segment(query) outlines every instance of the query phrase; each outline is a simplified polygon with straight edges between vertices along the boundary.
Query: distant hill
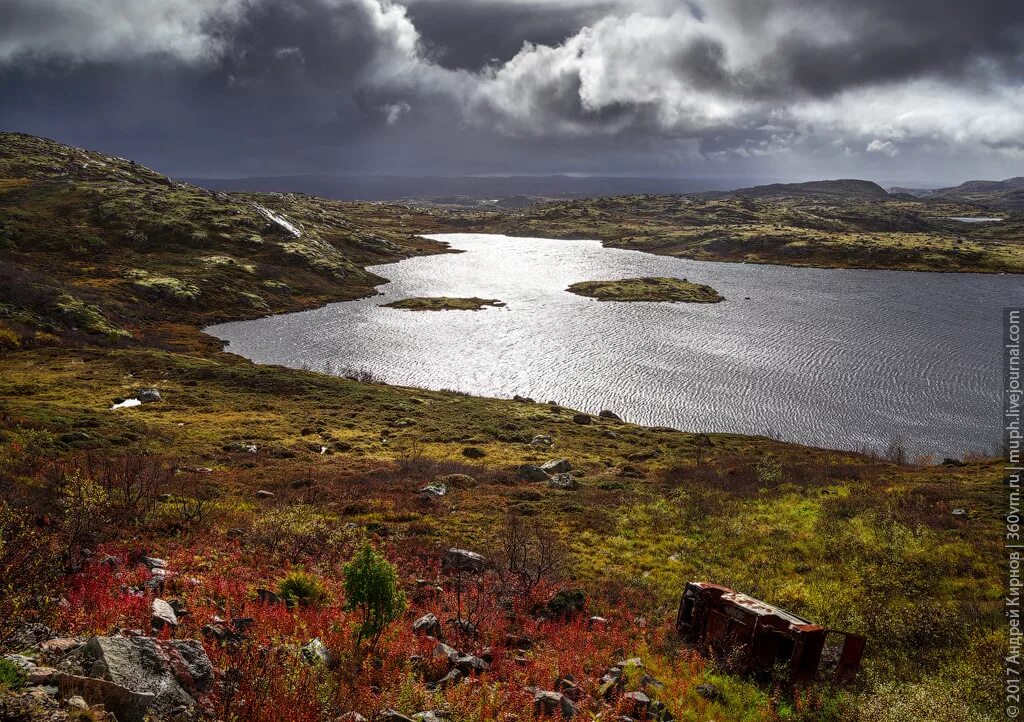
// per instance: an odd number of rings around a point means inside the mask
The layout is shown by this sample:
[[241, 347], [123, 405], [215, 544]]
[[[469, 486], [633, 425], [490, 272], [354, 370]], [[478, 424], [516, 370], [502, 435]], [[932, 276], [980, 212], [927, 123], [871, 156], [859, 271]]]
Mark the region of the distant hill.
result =
[[889, 192], [907, 194], [929, 200], [968, 203], [999, 211], [1008, 212], [1024, 210], [1024, 175], [999, 181], [981, 180], [971, 180], [954, 187], [934, 189], [892, 188]]
[[208, 189], [229, 192], [297, 192], [338, 200], [388, 201], [393, 200], [430, 200], [452, 205], [471, 206], [477, 201], [496, 202], [503, 207], [519, 207], [524, 197], [540, 200], [583, 198], [632, 194], [684, 194], [727, 189], [756, 179], [749, 178], [689, 178], [549, 175], [541, 176], [449, 176], [445, 177], [395, 176], [297, 175], [285, 176], [252, 177], [233, 179], [189, 178], [188, 182]]
[[804, 198], [828, 200], [858, 200], [885, 199], [889, 194], [879, 185], [871, 181], [855, 179], [839, 179], [793, 183], [780, 183], [742, 188], [722, 193], [704, 194], [709, 197], [783, 198]]

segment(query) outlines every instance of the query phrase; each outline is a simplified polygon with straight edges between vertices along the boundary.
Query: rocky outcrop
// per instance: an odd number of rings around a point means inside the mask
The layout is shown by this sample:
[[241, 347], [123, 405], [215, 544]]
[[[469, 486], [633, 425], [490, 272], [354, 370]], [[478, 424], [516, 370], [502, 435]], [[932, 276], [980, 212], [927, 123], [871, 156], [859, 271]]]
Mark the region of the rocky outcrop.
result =
[[533, 482], [546, 481], [549, 477], [547, 473], [540, 467], [529, 464], [523, 464], [516, 469], [515, 475], [517, 480], [529, 482]]
[[572, 465], [568, 460], [564, 458], [551, 460], [543, 464], [540, 468], [548, 474], [553, 474], [566, 473], [572, 471]]
[[487, 561], [483, 555], [464, 549], [452, 548], [447, 551], [442, 560], [442, 569], [446, 571], [454, 571], [481, 572], [486, 566]]
[[198, 716], [202, 696], [213, 688], [214, 670], [201, 643], [196, 640], [162, 640], [146, 637], [108, 636], [92, 638], [82, 647], [69, 654], [60, 663], [54, 680], [64, 696], [81, 695], [90, 705], [101, 704], [121, 722], [142, 722], [146, 714], [173, 715], [188, 719]]

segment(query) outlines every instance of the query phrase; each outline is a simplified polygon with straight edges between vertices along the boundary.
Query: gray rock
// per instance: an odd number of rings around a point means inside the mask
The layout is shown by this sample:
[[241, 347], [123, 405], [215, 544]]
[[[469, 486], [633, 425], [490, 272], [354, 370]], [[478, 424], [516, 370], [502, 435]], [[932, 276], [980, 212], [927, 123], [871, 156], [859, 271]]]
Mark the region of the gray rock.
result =
[[72, 443], [89, 441], [92, 437], [87, 433], [79, 431], [75, 431], [61, 435], [60, 440], [65, 443]]
[[76, 710], [85, 711], [89, 711], [89, 705], [83, 697], [78, 695], [75, 695], [68, 698], [65, 703], [67, 708]]
[[540, 467], [529, 464], [523, 464], [517, 468], [515, 476], [517, 480], [529, 482], [535, 482], [546, 481], [549, 477], [547, 473]]
[[429, 498], [444, 497], [448, 492], [448, 487], [442, 483], [433, 483], [421, 488], [418, 493], [422, 496]]
[[158, 558], [143, 556], [140, 561], [151, 570], [158, 569], [167, 569], [168, 564], [165, 560]]
[[578, 413], [580, 414], [575, 414], [572, 418], [573, 423], [581, 425], [587, 425], [592, 424], [592, 418], [587, 414]]
[[627, 709], [634, 717], [646, 717], [651, 704], [651, 698], [643, 692], [637, 691], [625, 693], [622, 698]]
[[450, 717], [442, 711], [430, 710], [428, 711], [420, 712], [413, 715], [413, 719], [419, 722], [442, 722]]
[[468, 654], [460, 654], [452, 661], [456, 669], [467, 675], [488, 671], [491, 666], [481, 658]]
[[534, 700], [534, 715], [540, 717], [547, 717], [560, 715], [565, 719], [571, 719], [576, 715], [577, 711], [576, 707], [570, 699], [564, 695], [558, 692], [540, 690], [535, 693]]
[[450, 664], [454, 663], [454, 660], [458, 657], [460, 653], [449, 645], [439, 642], [434, 648], [432, 652], [433, 657], [444, 656]]
[[377, 719], [381, 722], [416, 722], [411, 718], [401, 714], [395, 710], [391, 709], [387, 709], [380, 713]]
[[556, 474], [556, 475], [549, 479], [548, 484], [549, 488], [565, 490], [572, 490], [578, 488], [578, 482], [571, 474], [567, 473]]
[[80, 694], [91, 704], [102, 704], [122, 722], [141, 722], [148, 711], [160, 715], [167, 715], [176, 710], [185, 709], [184, 717], [195, 717], [196, 697], [212, 689], [214, 682], [214, 671], [201, 643], [196, 640], [159, 640], [149, 637], [110, 636], [93, 638], [60, 663], [61, 671], [55, 676], [57, 684], [65, 696]]
[[543, 471], [550, 474], [566, 473], [572, 471], [572, 465], [568, 460], [564, 458], [552, 460], [547, 462], [540, 467]]
[[134, 395], [134, 397], [144, 404], [156, 402], [163, 400], [160, 393], [156, 388], [145, 388], [137, 391]]
[[158, 631], [166, 627], [176, 627], [178, 623], [177, 615], [171, 604], [164, 600], [156, 597], [151, 604], [151, 623], [154, 629]]
[[551, 436], [547, 435], [535, 435], [531, 441], [529, 446], [538, 447], [549, 447], [553, 445], [553, 440]]
[[261, 490], [256, 491], [254, 495], [258, 498], [265, 499], [274, 497], [275, 495], [274, 493], [267, 490]]
[[333, 657], [323, 642], [318, 638], [314, 638], [300, 649], [300, 656], [303, 661], [311, 665], [322, 664], [328, 666], [332, 665]]
[[618, 415], [611, 411], [606, 409], [599, 412], [599, 417], [612, 420], [620, 421], [621, 419]]
[[442, 630], [442, 626], [438, 618], [432, 613], [428, 613], [415, 620], [413, 624], [413, 631], [418, 634], [424, 634], [435, 637], [440, 637]]
[[449, 571], [457, 571], [480, 572], [486, 567], [487, 560], [483, 555], [467, 550], [455, 548], [451, 548], [445, 554], [442, 560], [442, 569]]
[[442, 690], [457, 683], [463, 679], [464, 675], [460, 670], [453, 668], [440, 679], [428, 686], [430, 689], [437, 690]]

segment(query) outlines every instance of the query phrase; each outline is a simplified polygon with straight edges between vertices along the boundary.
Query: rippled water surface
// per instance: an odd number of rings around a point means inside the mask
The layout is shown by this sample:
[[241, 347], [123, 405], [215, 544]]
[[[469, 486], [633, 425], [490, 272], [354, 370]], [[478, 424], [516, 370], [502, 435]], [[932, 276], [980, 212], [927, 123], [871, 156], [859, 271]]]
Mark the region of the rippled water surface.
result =
[[[256, 361], [322, 370], [366, 369], [390, 383], [505, 397], [521, 394], [592, 412], [608, 407], [632, 422], [697, 430], [768, 434], [803, 443], [853, 449], [882, 447], [900, 435], [914, 451], [946, 455], [978, 450], [993, 452], [999, 442], [1001, 308], [1012, 303], [1024, 306], [1024, 282], [1020, 276], [814, 269], [689, 261], [602, 247], [598, 242], [513, 238], [475, 233], [433, 236], [465, 252], [412, 259], [371, 269], [391, 280], [377, 297], [330, 305], [316, 310], [215, 326], [207, 331], [229, 342], [228, 349]], [[678, 277], [712, 285], [728, 299], [718, 304], [603, 303], [564, 291], [572, 282], [652, 275]], [[413, 312], [379, 307], [390, 300], [423, 295], [474, 296], [504, 300], [508, 306], [477, 311]]]

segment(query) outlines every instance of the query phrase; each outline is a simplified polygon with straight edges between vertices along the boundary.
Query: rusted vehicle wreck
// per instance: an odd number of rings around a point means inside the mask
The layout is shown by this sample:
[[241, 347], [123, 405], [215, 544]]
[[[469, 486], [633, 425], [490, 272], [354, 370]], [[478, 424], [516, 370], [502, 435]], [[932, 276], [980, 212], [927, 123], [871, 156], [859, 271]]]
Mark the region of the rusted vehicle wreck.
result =
[[865, 637], [828, 629], [767, 603], [726, 587], [704, 582], [688, 582], [681, 600], [676, 623], [677, 631], [683, 639], [709, 651], [722, 660], [726, 660], [738, 670], [763, 679], [781, 673], [788, 675], [789, 683], [800, 684], [817, 679], [842, 684], [852, 682], [859, 668], [865, 645]]

